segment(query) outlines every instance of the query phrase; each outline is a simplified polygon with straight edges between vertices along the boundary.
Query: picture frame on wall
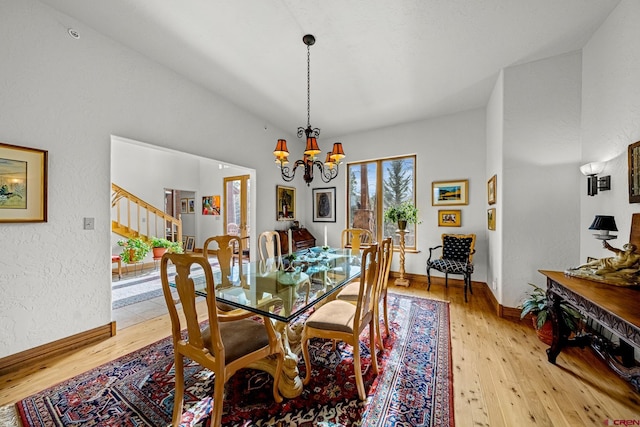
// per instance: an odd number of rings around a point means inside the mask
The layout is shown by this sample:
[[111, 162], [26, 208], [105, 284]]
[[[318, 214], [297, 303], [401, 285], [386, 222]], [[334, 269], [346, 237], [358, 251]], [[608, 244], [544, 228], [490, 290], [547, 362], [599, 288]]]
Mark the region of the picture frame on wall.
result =
[[496, 208], [492, 208], [487, 210], [487, 219], [488, 229], [491, 230], [496, 230]]
[[188, 201], [188, 213], [195, 213], [195, 199], [193, 198], [189, 198]]
[[181, 213], [188, 213], [188, 200], [187, 198], [183, 198], [179, 201], [181, 201]]
[[487, 194], [488, 204], [491, 205], [496, 204], [497, 179], [497, 175], [493, 175], [489, 180], [487, 184]]
[[438, 226], [447, 227], [461, 227], [461, 210], [438, 210]]
[[640, 203], [640, 141], [628, 145], [628, 181], [629, 203]]
[[48, 151], [2, 143], [0, 143], [0, 223], [39, 222], [47, 222], [47, 187]]
[[295, 215], [296, 213], [296, 188], [278, 185], [276, 187], [276, 217], [277, 221], [292, 221], [296, 219]]
[[440, 181], [432, 182], [432, 206], [443, 206], [464, 205], [468, 205], [468, 192], [469, 180], [456, 180], [454, 181]]
[[336, 187], [331, 187], [329, 188], [316, 188], [312, 190], [313, 204], [313, 222], [336, 222]]

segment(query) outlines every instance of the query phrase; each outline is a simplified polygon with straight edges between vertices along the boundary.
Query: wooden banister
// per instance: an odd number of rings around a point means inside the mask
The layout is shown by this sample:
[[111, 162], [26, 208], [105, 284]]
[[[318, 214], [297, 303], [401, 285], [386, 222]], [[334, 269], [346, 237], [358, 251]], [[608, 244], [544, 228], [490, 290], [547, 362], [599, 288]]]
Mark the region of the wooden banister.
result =
[[[177, 243], [182, 241], [182, 221], [180, 217], [176, 218], [125, 190], [112, 182], [112, 196], [111, 207], [116, 210], [112, 224], [112, 232], [128, 238], [131, 237], [138, 237], [148, 241], [153, 237], [166, 238]], [[126, 207], [126, 220], [123, 222], [122, 215], [123, 203]], [[141, 221], [144, 214], [146, 226], [143, 230]], [[151, 228], [151, 219], [155, 223]], [[132, 205], [134, 216], [132, 219]]]

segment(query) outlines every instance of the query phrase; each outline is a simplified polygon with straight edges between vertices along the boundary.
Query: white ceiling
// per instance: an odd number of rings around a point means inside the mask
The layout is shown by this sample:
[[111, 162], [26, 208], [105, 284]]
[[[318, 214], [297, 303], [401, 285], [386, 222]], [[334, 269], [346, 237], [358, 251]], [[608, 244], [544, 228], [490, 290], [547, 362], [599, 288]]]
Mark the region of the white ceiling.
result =
[[323, 138], [461, 111], [486, 105], [499, 70], [509, 66], [580, 49], [620, 0], [181, 0], [40, 0], [220, 95], [271, 123], [293, 132], [300, 126], [306, 126], [306, 48], [301, 37], [308, 32], [316, 36], [316, 43], [311, 49], [311, 125], [322, 129]]

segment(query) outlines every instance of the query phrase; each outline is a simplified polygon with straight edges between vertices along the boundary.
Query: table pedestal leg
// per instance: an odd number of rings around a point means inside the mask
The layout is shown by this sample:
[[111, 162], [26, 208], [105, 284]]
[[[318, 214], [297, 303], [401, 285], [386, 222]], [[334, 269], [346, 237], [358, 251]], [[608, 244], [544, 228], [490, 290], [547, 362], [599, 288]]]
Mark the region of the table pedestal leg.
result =
[[[302, 325], [296, 325], [290, 326], [279, 321], [275, 326], [280, 333], [285, 353], [283, 367], [279, 383], [279, 390], [282, 396], [288, 399], [294, 398], [302, 394], [303, 388], [302, 378], [299, 376], [298, 365], [299, 360], [298, 355], [300, 346]], [[256, 369], [264, 371], [274, 376], [276, 372], [277, 364], [275, 357], [269, 357], [261, 360], [250, 365], [250, 367]]]

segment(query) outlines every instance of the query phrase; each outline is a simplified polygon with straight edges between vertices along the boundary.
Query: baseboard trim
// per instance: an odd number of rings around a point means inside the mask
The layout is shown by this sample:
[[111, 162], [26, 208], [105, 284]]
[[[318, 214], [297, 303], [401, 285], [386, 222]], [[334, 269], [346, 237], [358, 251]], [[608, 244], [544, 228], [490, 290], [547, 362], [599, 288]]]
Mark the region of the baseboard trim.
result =
[[116, 335], [116, 322], [113, 321], [105, 325], [49, 343], [8, 356], [0, 359], [0, 376], [6, 374], [11, 371], [15, 371], [24, 367], [35, 363], [46, 358], [51, 358], [88, 345], [95, 342], [107, 339]]
[[[491, 307], [498, 317], [514, 320], [520, 320], [520, 315], [521, 309], [517, 308], [504, 306], [498, 302], [493, 293], [485, 282], [472, 281], [472, 287], [474, 291], [480, 290], [484, 295]], [[420, 283], [426, 286], [428, 280], [426, 275], [418, 274], [405, 273], [404, 277], [411, 281]], [[464, 287], [464, 282], [462, 279], [448, 278], [448, 286]], [[444, 277], [432, 276], [431, 280], [432, 284], [444, 286], [445, 285], [445, 281]], [[399, 272], [391, 271], [390, 274], [390, 280], [399, 277]]]

